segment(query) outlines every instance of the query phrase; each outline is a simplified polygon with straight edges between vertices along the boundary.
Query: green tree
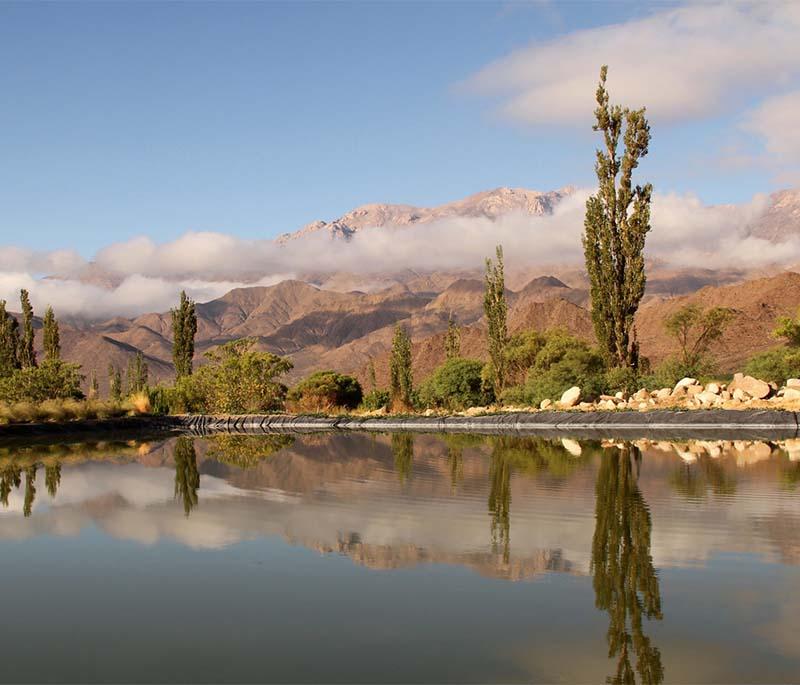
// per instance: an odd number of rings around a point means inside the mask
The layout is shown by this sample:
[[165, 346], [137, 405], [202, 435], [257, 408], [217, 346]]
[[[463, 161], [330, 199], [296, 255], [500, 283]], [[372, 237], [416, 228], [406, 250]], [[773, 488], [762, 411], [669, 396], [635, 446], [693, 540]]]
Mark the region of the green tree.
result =
[[187, 408], [217, 413], [232, 414], [258, 413], [280, 409], [286, 396], [286, 387], [277, 380], [294, 366], [289, 360], [267, 352], [254, 351], [255, 339], [242, 339], [229, 342], [204, 354], [208, 361], [191, 376], [183, 380], [191, 383], [192, 407]]
[[793, 319], [785, 316], [779, 317], [777, 322], [777, 326], [773, 333], [774, 337], [784, 338], [790, 347], [800, 347], [800, 311], [797, 318]]
[[177, 378], [191, 375], [195, 340], [197, 330], [196, 303], [188, 298], [184, 290], [180, 295], [180, 301], [179, 306], [171, 311], [173, 334], [173, 361]]
[[36, 356], [34, 346], [33, 308], [30, 302], [29, 292], [23, 288], [20, 292], [20, 301], [23, 320], [21, 341], [19, 349], [19, 361], [21, 368], [30, 368], [36, 366]]
[[316, 372], [303, 380], [289, 392], [287, 399], [297, 404], [300, 409], [308, 411], [329, 411], [337, 408], [354, 409], [362, 402], [363, 393], [360, 383], [352, 376], [340, 374], [330, 370]]
[[128, 396], [145, 391], [148, 385], [149, 377], [149, 368], [141, 351], [137, 351], [136, 355], [129, 361], [127, 370], [126, 383], [127, 392]]
[[43, 321], [43, 346], [46, 360], [56, 360], [60, 359], [60, 339], [59, 324], [55, 317], [52, 307], [47, 307]]
[[19, 349], [20, 345], [19, 330], [19, 324], [15, 317], [6, 311], [6, 300], [0, 300], [0, 377], [9, 375], [19, 368]]
[[28, 401], [33, 402], [40, 402], [50, 399], [79, 399], [83, 397], [80, 386], [83, 378], [80, 372], [80, 365], [67, 363], [59, 361], [47, 361], [40, 366], [15, 370], [10, 376], [0, 377], [0, 399], [10, 402]]
[[661, 620], [662, 614], [659, 581], [650, 552], [652, 524], [649, 511], [637, 484], [637, 473], [642, 455], [634, 445], [626, 444], [619, 448], [608, 448], [602, 457], [596, 483], [596, 525], [593, 539], [591, 567], [597, 608], [608, 612], [609, 622], [607, 637], [610, 658], [617, 656], [617, 672], [606, 680], [611, 683], [635, 683], [635, 677], [631, 656], [636, 656], [636, 670], [642, 683], [662, 683], [664, 675], [660, 652], [643, 631], [643, 618]]
[[175, 497], [182, 501], [185, 514], [188, 517], [192, 510], [198, 503], [198, 492], [200, 484], [200, 478], [196, 460], [196, 454], [193, 439], [185, 436], [177, 438], [174, 451], [175, 473]]
[[370, 392], [373, 392], [377, 390], [376, 370], [375, 369], [374, 360], [370, 357], [367, 370], [367, 381]]
[[457, 358], [451, 358], [435, 370], [433, 374], [420, 388], [420, 402], [429, 407], [440, 407], [452, 410], [460, 410], [468, 407], [483, 406], [492, 399], [483, 389], [482, 378], [483, 363], [476, 360]]
[[398, 323], [395, 328], [392, 345], [390, 363], [390, 394], [392, 406], [395, 410], [405, 410], [412, 407], [413, 378], [412, 363], [412, 352], [411, 341], [406, 329], [402, 324]]
[[[644, 259], [645, 238], [650, 226], [651, 184], [632, 187], [632, 174], [648, 151], [650, 132], [644, 109], [633, 110], [610, 104], [606, 88], [607, 66], [602, 66], [596, 95], [597, 105], [595, 111], [596, 123], [592, 129], [602, 132], [606, 150], [597, 150], [595, 169], [599, 183], [599, 192], [587, 200], [583, 239], [586, 267], [589, 276], [593, 323], [597, 338], [611, 366], [638, 369], [639, 354], [634, 318], [645, 289], [646, 281]], [[624, 152], [621, 159], [616, 155], [622, 133], [624, 121]]]
[[120, 371], [114, 364], [109, 364], [108, 371], [109, 394], [111, 399], [116, 402], [120, 402], [122, 398], [122, 380]]
[[700, 374], [710, 363], [708, 356], [712, 344], [721, 338], [727, 326], [735, 316], [735, 312], [729, 308], [717, 307], [704, 310], [694, 303], [683, 306], [665, 318], [664, 325], [666, 330], [678, 342], [677, 362], [683, 376]]
[[448, 327], [446, 332], [444, 345], [445, 349], [445, 355], [446, 361], [460, 357], [461, 349], [461, 333], [460, 329], [453, 319], [451, 314], [448, 320]]
[[485, 262], [485, 272], [484, 311], [487, 323], [487, 342], [492, 373], [492, 378], [495, 394], [499, 395], [505, 386], [506, 374], [505, 351], [508, 340], [507, 325], [507, 302], [505, 289], [503, 253], [502, 246], [498, 245], [496, 249], [496, 260], [494, 264], [489, 257]]

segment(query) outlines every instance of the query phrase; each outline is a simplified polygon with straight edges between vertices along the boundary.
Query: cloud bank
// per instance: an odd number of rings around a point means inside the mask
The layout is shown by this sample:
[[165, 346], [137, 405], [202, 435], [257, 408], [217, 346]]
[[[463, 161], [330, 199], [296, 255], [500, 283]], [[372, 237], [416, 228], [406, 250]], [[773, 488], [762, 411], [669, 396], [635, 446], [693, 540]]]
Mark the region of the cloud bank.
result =
[[[390, 274], [412, 269], [421, 271], [479, 269], [498, 243], [504, 246], [509, 268], [558, 264], [580, 263], [582, 256], [581, 240], [585, 200], [590, 191], [579, 190], [559, 203], [552, 215], [538, 217], [515, 213], [494, 220], [470, 217], [450, 218], [426, 224], [362, 229], [349, 241], [333, 240], [325, 230], [280, 244], [270, 240], [246, 240], [222, 233], [187, 233], [174, 241], [158, 244], [146, 236], [110, 245], [97, 253], [91, 265], [73, 253], [31, 253], [13, 247], [0, 249], [0, 297], [16, 305], [19, 288], [28, 288], [37, 312], [51, 304], [59, 315], [105, 318], [168, 310], [183, 288], [198, 302], [212, 300], [239, 286], [271, 285], [287, 278], [329, 273]], [[647, 243], [647, 255], [680, 267], [719, 268], [754, 268], [800, 261], [800, 238], [777, 244], [750, 236], [750, 229], [768, 207], [768, 198], [762, 195], [743, 205], [706, 206], [694, 195], [655, 195], [652, 211], [652, 230]], [[80, 275], [99, 271], [107, 276], [105, 285], [89, 282]]]

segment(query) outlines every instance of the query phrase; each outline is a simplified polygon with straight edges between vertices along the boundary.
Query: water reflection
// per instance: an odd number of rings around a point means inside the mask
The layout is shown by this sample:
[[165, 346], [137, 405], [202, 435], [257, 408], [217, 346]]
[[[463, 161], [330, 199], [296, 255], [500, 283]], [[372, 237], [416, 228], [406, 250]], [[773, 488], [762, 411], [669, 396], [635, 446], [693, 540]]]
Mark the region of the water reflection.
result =
[[662, 683], [664, 675], [660, 652], [643, 630], [643, 617], [661, 620], [662, 608], [658, 576], [650, 553], [652, 524], [649, 510], [637, 484], [642, 452], [636, 447], [628, 444], [605, 450], [596, 481], [596, 524], [593, 538], [591, 567], [597, 608], [606, 611], [609, 617], [607, 637], [609, 658], [617, 658], [616, 672], [606, 682], [617, 684], [636, 682], [632, 661], [632, 651], [636, 659], [635, 669], [643, 683]]
[[174, 451], [175, 471], [175, 497], [182, 501], [185, 514], [188, 517], [193, 508], [198, 505], [198, 490], [200, 486], [200, 477], [197, 465], [194, 439], [187, 437], [179, 437], [176, 442]]
[[410, 433], [395, 433], [391, 435], [391, 447], [394, 459], [394, 464], [398, 479], [401, 484], [406, 483], [410, 478], [413, 470], [414, 448], [414, 435]]

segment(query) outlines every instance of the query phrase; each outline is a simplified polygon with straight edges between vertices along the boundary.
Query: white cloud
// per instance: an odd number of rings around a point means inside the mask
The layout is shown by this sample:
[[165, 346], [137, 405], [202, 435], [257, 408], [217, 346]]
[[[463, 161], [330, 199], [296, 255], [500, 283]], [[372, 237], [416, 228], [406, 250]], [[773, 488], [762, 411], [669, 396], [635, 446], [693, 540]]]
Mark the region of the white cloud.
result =
[[[0, 269], [0, 297], [16, 304], [20, 287], [27, 288], [38, 313], [51, 304], [58, 314], [108, 318], [115, 315], [132, 316], [151, 311], [164, 311], [174, 304], [181, 289], [200, 302], [212, 300], [237, 287], [273, 284], [295, 275], [349, 272], [364, 274], [396, 274], [406, 269], [427, 270], [481, 269], [484, 257], [493, 253], [496, 244], [504, 245], [509, 267], [580, 263], [585, 199], [590, 191], [580, 189], [559, 203], [551, 216], [507, 214], [494, 221], [486, 218], [454, 217], [426, 224], [361, 230], [350, 241], [332, 240], [325, 230], [280, 244], [270, 240], [244, 240], [221, 233], [188, 233], [174, 241], [158, 244], [146, 237], [111, 245], [99, 252], [95, 261], [102, 269], [114, 271], [115, 286], [109, 288], [75, 279], [40, 279], [33, 271]], [[648, 238], [647, 254], [677, 266], [711, 268], [753, 267], [800, 262], [800, 238], [777, 244], [749, 236], [750, 229], [768, 206], [768, 198], [761, 195], [742, 205], [706, 206], [695, 195], [655, 194], [652, 211], [652, 231]], [[8, 257], [16, 248], [0, 249], [0, 265], [15, 263]], [[47, 265], [50, 255], [41, 255], [37, 259]]]
[[533, 43], [484, 68], [466, 82], [467, 88], [481, 94], [501, 97], [500, 112], [511, 119], [530, 124], [590, 124], [594, 105], [594, 91], [601, 63], [610, 65], [609, 85], [613, 100], [634, 107], [645, 106], [656, 121], [688, 121], [729, 111], [730, 105], [744, 105], [748, 98], [766, 96], [788, 87], [800, 72], [800, 4], [793, 2], [696, 4], [613, 25], [576, 31], [549, 41]]
[[[772, 97], [766, 99], [746, 117], [742, 127], [763, 139], [766, 150], [780, 160], [796, 163], [800, 162], [800, 97], [800, 90], [797, 90]], [[800, 44], [800, 32], [796, 38]]]

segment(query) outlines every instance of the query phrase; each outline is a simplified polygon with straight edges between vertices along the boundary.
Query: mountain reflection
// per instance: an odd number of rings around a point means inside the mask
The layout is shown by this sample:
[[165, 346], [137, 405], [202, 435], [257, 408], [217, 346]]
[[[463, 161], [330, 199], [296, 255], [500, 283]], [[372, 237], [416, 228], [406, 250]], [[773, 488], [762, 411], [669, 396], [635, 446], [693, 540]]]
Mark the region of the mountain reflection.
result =
[[615, 684], [636, 683], [632, 662], [632, 653], [636, 659], [635, 669], [642, 683], [662, 683], [664, 675], [660, 652], [643, 630], [643, 617], [660, 620], [662, 616], [659, 582], [650, 551], [652, 523], [649, 511], [637, 483], [642, 454], [637, 447], [627, 444], [605, 450], [596, 481], [596, 524], [592, 547], [591, 567], [597, 608], [606, 611], [609, 617], [607, 637], [610, 658], [617, 657], [617, 672], [606, 681]]

